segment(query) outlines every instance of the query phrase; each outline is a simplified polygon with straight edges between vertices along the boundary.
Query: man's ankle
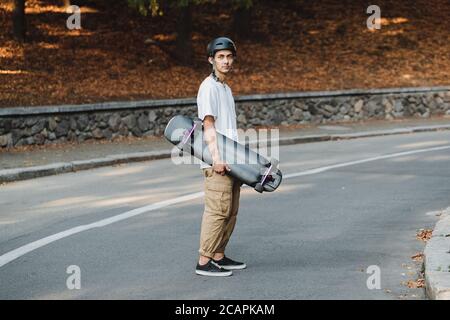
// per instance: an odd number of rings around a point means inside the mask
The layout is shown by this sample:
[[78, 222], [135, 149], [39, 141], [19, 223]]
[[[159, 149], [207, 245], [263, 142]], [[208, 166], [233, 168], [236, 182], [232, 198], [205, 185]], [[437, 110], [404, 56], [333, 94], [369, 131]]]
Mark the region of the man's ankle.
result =
[[200, 256], [199, 259], [199, 263], [200, 265], [204, 265], [208, 263], [211, 259], [211, 258], [204, 256]]
[[217, 261], [221, 260], [224, 256], [224, 253], [216, 253], [215, 255], [214, 253], [213, 260]]

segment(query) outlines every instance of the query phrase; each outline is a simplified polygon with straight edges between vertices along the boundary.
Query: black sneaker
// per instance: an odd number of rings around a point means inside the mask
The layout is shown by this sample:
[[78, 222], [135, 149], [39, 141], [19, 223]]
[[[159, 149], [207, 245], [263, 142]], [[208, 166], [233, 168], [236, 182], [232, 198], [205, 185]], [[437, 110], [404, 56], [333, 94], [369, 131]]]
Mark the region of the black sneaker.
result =
[[199, 265], [201, 264], [197, 263], [196, 270], [196, 274], [206, 276], [216, 276], [221, 277], [230, 276], [232, 275], [232, 271], [224, 270], [226, 269], [222, 268], [218, 265], [211, 259], [209, 262], [204, 265]]
[[215, 263], [224, 269], [229, 270], [235, 270], [244, 269], [246, 268], [246, 264], [242, 262], [238, 262], [231, 259], [225, 256], [220, 260], [214, 260]]

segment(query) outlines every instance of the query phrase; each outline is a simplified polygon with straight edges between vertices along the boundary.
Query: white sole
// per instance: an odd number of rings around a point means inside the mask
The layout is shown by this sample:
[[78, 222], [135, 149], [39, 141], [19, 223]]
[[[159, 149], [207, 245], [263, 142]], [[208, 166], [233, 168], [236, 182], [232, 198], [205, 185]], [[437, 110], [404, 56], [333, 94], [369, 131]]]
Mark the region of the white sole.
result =
[[231, 276], [232, 274], [232, 272], [210, 272], [198, 270], [195, 270], [196, 274], [204, 276], [220, 277], [224, 277]]
[[244, 265], [236, 266], [222, 266], [220, 267], [226, 270], [241, 270], [246, 268], [247, 267], [246, 264], [242, 264]]

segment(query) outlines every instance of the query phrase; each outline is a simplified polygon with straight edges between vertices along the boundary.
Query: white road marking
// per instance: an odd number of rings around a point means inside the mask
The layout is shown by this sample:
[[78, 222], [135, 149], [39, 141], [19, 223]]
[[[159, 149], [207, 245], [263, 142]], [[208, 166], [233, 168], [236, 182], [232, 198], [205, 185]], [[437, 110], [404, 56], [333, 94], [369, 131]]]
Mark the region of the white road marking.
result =
[[290, 178], [307, 175], [320, 173], [326, 171], [337, 168], [349, 166], [368, 162], [398, 157], [414, 154], [426, 152], [437, 151], [441, 150], [450, 149], [450, 146], [442, 146], [438, 147], [408, 151], [380, 156], [373, 157], [360, 160], [353, 161], [336, 164], [335, 165], [325, 166], [296, 173], [289, 174], [283, 175], [283, 179], [286, 178]]
[[128, 211], [90, 224], [78, 226], [52, 235], [38, 240], [18, 248], [0, 256], [0, 267], [28, 253], [53, 242], [90, 229], [103, 227], [138, 215], [179, 203], [195, 199], [204, 196], [204, 191], [195, 193], [180, 197], [159, 202], [153, 204]]
[[[10, 262], [15, 260], [28, 253], [56, 241], [90, 229], [103, 227], [144, 213], [167, 207], [171, 205], [189, 201], [202, 197], [205, 192], [199, 192], [159, 202], [110, 217], [90, 224], [78, 226], [46, 237], [25, 245], [6, 253], [0, 256], [0, 268]], [[283, 176], [283, 179], [287, 179], [301, 176], [321, 173], [332, 169], [365, 163], [373, 161], [399, 157], [413, 154], [450, 149], [450, 145], [431, 148], [415, 150], [373, 157], [354, 161], [345, 162], [289, 174]]]

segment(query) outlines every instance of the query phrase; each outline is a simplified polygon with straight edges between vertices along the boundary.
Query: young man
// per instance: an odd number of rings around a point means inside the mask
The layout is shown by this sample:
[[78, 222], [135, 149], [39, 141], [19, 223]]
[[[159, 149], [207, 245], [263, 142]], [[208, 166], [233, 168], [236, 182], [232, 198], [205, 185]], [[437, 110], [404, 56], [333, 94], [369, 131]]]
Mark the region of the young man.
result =
[[208, 60], [214, 70], [201, 84], [197, 95], [198, 115], [203, 122], [205, 140], [213, 159], [213, 167], [202, 162], [202, 168], [205, 181], [205, 208], [202, 219], [200, 239], [199, 259], [196, 269], [196, 274], [208, 276], [231, 276], [233, 270], [247, 268], [244, 263], [235, 261], [225, 256], [224, 252], [234, 228], [238, 211], [241, 182], [234, 179], [226, 174], [230, 169], [221, 156], [217, 147], [216, 138], [216, 131], [238, 142], [235, 105], [231, 90], [225, 81], [232, 68], [233, 62], [236, 56], [236, 47], [232, 40], [220, 36], [209, 43], [207, 49]]

